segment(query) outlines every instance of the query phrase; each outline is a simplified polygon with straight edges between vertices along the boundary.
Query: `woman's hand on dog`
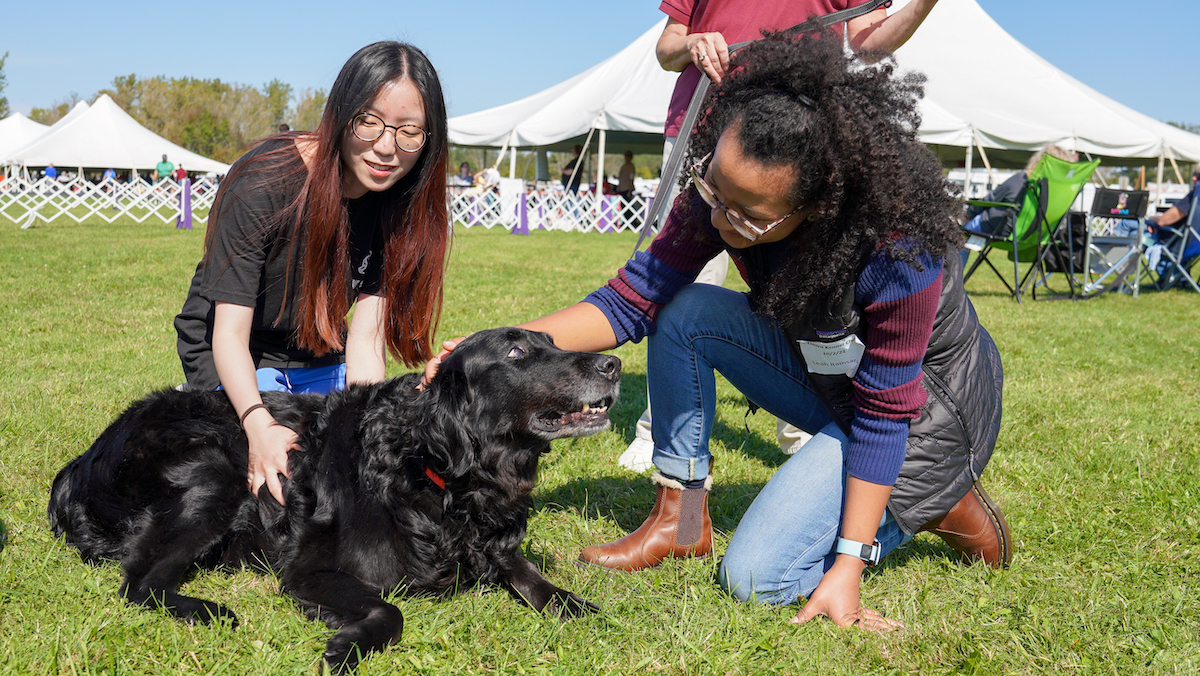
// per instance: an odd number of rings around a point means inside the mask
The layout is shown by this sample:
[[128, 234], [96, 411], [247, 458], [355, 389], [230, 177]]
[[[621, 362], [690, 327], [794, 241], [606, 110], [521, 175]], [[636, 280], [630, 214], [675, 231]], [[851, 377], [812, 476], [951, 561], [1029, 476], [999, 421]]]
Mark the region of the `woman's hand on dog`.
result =
[[443, 359], [451, 353], [456, 346], [467, 337], [463, 336], [442, 342], [442, 349], [434, 357], [429, 360], [425, 366], [424, 373], [417, 389], [423, 391], [433, 380]]
[[271, 495], [280, 505], [284, 504], [283, 489], [279, 476], [289, 477], [288, 462], [288, 451], [298, 447], [298, 436], [293, 430], [278, 424], [265, 408], [252, 412], [244, 422], [249, 442], [248, 475], [248, 488], [256, 496], [265, 482]]

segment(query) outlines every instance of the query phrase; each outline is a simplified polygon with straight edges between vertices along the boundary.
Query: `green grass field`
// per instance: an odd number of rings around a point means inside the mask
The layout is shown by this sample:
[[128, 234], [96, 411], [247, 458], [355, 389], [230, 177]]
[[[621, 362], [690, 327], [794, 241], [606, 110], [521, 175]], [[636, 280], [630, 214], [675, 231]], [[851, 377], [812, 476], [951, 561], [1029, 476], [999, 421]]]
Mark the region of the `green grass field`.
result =
[[[1006, 367], [1005, 422], [985, 483], [1005, 508], [1016, 538], [1016, 559], [1006, 572], [958, 565], [938, 538], [922, 534], [866, 575], [863, 602], [906, 624], [905, 631], [881, 637], [819, 621], [799, 627], [786, 623], [796, 609], [744, 606], [725, 596], [714, 582], [715, 560], [675, 561], [638, 575], [612, 574], [573, 565], [580, 548], [636, 528], [654, 500], [649, 480], [615, 466], [645, 401], [645, 348], [631, 344], [614, 351], [625, 363], [624, 391], [610, 431], [584, 439], [558, 442], [543, 464], [526, 550], [551, 579], [603, 606], [603, 613], [567, 624], [543, 618], [492, 590], [469, 590], [447, 601], [394, 599], [407, 617], [402, 641], [365, 662], [359, 673], [490, 674], [1197, 674], [1200, 661], [1200, 297], [1185, 292], [1143, 293], [1140, 298], [1111, 294], [1085, 302], [1013, 302], [995, 281], [980, 277], [969, 285], [981, 319], [998, 342]], [[0, 218], [0, 513], [8, 541], [0, 556], [0, 674], [314, 674], [329, 630], [304, 618], [272, 578], [241, 571], [200, 572], [186, 585], [186, 593], [220, 601], [238, 613], [242, 626], [190, 626], [119, 602], [117, 565], [89, 566], [49, 532], [45, 514], [48, 486], [58, 469], [85, 448], [119, 411], [146, 392], [181, 381], [172, 324], [199, 256], [203, 235], [158, 224], [51, 224], [24, 231]], [[580, 299], [610, 276], [631, 251], [635, 236], [537, 232], [527, 238], [476, 229], [456, 232], [440, 338], [526, 320]], [[763, 412], [746, 420], [743, 397], [721, 382], [720, 421], [714, 433], [715, 487], [711, 498], [720, 549], [756, 493], [785, 459], [775, 446], [773, 421]]]

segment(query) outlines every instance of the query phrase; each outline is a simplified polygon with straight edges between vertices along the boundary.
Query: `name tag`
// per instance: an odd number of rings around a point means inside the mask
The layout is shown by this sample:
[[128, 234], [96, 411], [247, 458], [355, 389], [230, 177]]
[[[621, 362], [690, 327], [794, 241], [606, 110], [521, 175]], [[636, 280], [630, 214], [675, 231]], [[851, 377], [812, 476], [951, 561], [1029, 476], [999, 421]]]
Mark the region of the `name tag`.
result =
[[832, 343], [800, 340], [796, 341], [807, 364], [809, 372], [822, 375], [836, 375], [843, 374], [850, 377], [854, 377], [866, 347], [857, 336], [852, 334], [841, 340]]

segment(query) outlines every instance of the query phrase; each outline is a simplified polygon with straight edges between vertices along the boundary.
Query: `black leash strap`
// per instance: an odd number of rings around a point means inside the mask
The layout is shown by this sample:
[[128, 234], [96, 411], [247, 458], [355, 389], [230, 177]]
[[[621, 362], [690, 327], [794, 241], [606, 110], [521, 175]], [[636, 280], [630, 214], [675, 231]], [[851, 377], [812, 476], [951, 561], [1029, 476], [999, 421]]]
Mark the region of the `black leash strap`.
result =
[[[643, 225], [632, 257], [641, 247], [650, 232], [659, 228], [670, 208], [669, 196], [677, 180], [690, 143], [690, 135], [706, 98], [711, 78], [701, 70], [701, 78], [691, 98], [675, 144], [661, 173], [659, 185], [650, 207], [651, 216]], [[863, 4], [817, 17], [814, 31], [861, 16], [881, 7], [889, 7], [893, 0], [869, 0]], [[731, 55], [754, 41], [750, 40], [734, 44], [728, 48]], [[803, 23], [792, 27], [800, 27]]]

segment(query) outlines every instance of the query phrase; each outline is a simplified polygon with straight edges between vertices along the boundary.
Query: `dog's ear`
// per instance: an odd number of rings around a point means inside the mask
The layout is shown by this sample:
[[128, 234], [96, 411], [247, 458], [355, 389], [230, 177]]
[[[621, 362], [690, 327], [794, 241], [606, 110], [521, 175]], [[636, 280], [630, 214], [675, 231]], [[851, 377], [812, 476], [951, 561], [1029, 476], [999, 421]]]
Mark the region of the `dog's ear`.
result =
[[476, 429], [480, 415], [476, 409], [480, 404], [460, 363], [451, 363], [451, 368], [440, 370], [426, 390], [430, 403], [421, 423], [413, 431], [420, 439], [429, 463], [432, 469], [447, 478], [464, 475], [475, 463], [480, 440]]

